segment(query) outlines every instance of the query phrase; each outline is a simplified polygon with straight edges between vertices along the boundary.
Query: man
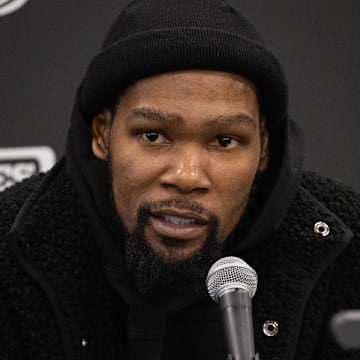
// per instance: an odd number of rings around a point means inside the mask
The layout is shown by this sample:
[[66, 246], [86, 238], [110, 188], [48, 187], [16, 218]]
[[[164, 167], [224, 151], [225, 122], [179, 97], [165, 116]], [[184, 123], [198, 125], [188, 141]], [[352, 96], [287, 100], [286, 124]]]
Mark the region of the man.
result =
[[230, 255], [240, 256], [258, 272], [258, 290], [253, 303], [255, 345], [261, 359], [358, 359], [359, 351], [345, 352], [335, 342], [329, 331], [329, 320], [340, 309], [359, 307], [359, 265], [360, 197], [340, 184], [302, 170], [303, 148], [302, 131], [288, 116], [286, 81], [279, 62], [266, 48], [253, 25], [236, 9], [223, 0], [135, 0], [123, 10], [106, 37], [103, 48], [91, 63], [77, 93], [65, 156], [48, 174], [31, 178], [1, 194], [0, 291], [0, 359], [226, 359], [227, 352], [218, 308], [206, 292], [205, 279], [210, 266], [219, 258]]

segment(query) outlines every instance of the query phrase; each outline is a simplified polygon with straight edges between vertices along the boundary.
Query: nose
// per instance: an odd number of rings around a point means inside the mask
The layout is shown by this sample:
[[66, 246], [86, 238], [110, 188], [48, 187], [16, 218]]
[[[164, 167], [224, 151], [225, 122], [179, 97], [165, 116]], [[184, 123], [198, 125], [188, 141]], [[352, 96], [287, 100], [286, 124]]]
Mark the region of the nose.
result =
[[207, 169], [208, 163], [204, 149], [188, 146], [180, 151], [176, 151], [169, 155], [168, 165], [160, 178], [161, 185], [168, 188], [172, 188], [183, 194], [195, 192], [203, 193], [209, 191], [211, 183]]

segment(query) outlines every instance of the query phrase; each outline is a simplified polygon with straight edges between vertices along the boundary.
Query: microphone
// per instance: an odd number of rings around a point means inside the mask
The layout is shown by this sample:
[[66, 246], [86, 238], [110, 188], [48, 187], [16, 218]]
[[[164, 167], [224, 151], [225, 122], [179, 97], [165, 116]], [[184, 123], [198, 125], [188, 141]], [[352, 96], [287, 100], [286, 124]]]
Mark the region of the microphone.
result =
[[252, 307], [251, 300], [256, 293], [258, 280], [255, 270], [249, 266], [246, 262], [237, 257], [229, 256], [220, 259], [213, 264], [208, 272], [206, 280], [207, 288], [210, 296], [219, 306], [222, 318], [228, 350], [228, 360], [254, 360], [259, 358], [255, 351], [252, 312]]

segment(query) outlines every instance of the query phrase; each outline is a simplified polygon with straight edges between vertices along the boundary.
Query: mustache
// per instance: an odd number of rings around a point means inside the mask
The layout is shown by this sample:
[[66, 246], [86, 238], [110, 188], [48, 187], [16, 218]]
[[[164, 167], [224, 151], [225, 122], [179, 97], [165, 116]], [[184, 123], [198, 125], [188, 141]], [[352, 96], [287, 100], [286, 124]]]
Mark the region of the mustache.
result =
[[214, 215], [211, 211], [205, 209], [205, 207], [196, 201], [191, 200], [184, 198], [173, 198], [175, 199], [170, 199], [158, 200], [153, 202], [149, 202], [142, 204], [142, 207], [149, 209], [151, 211], [157, 211], [165, 209], [175, 209], [188, 210], [197, 214], [202, 215]]

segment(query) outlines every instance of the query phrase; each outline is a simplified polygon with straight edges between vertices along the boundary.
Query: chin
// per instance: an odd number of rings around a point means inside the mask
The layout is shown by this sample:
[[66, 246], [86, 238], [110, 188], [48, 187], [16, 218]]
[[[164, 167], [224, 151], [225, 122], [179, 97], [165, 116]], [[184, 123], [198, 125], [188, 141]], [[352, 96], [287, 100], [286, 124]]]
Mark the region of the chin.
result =
[[184, 245], [183, 241], [174, 239], [163, 239], [161, 244], [154, 244], [149, 241], [148, 245], [151, 249], [159, 258], [163, 262], [166, 264], [174, 264], [182, 262], [190, 259], [195, 257], [196, 255], [200, 253], [202, 247], [200, 246], [195, 248]]

